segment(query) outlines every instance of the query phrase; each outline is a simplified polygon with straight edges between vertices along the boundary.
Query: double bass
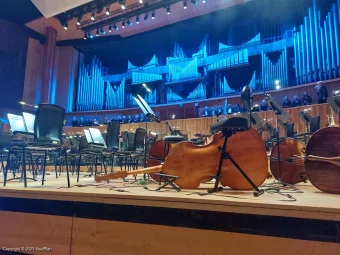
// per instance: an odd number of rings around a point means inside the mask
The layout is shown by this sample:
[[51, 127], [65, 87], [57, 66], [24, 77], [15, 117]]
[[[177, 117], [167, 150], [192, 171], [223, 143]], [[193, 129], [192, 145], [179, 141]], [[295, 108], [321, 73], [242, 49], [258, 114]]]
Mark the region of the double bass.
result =
[[[223, 146], [224, 138], [222, 133], [218, 133], [213, 136], [212, 142], [203, 146], [196, 146], [190, 142], [182, 142], [175, 145], [170, 151], [163, 165], [127, 172], [123, 171], [102, 176], [96, 175], [96, 182], [106, 181], [112, 179], [124, 178], [129, 175], [149, 173], [153, 173], [161, 171], [166, 174], [181, 177], [174, 182], [182, 189], [193, 189], [198, 187], [202, 183], [210, 180], [212, 176], [216, 175], [221, 154], [219, 148]], [[252, 180], [256, 186], [260, 186], [266, 179], [268, 171], [268, 165], [266, 151], [262, 138], [253, 127], [248, 130], [243, 132], [238, 132], [228, 139], [228, 143], [227, 150], [233, 158], [244, 171]], [[249, 190], [253, 188], [248, 182], [230, 161], [224, 160], [220, 181], [223, 186], [227, 186], [233, 189], [242, 190]]]
[[327, 193], [340, 194], [340, 127], [327, 127], [316, 132], [310, 139], [308, 143], [306, 148], [305, 165], [309, 181], [318, 189]]

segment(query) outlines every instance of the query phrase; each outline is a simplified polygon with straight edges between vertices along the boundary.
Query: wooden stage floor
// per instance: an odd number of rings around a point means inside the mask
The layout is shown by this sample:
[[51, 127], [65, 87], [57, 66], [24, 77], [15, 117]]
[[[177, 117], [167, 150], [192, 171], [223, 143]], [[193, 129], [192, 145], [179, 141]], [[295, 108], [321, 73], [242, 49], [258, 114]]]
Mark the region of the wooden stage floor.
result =
[[[82, 172], [78, 188], [75, 176], [70, 177], [72, 188], [66, 188], [66, 178], [64, 172], [58, 181], [51, 172], [42, 188], [41, 182], [28, 181], [28, 189], [21, 182], [9, 182], [6, 187], [0, 186], [0, 247], [42, 247], [53, 248], [48, 254], [225, 254], [250, 254], [256, 252], [263, 254], [321, 254], [340, 255], [340, 196], [323, 193], [307, 183], [296, 185], [300, 192], [288, 192], [295, 200], [276, 193], [272, 194], [266, 192], [261, 197], [254, 197], [251, 191], [237, 191], [225, 189], [221, 192], [213, 194], [206, 194], [207, 188], [212, 187], [213, 183], [202, 184], [198, 190], [185, 190], [178, 192], [170, 188], [159, 191], [153, 191], [159, 186], [150, 182], [146, 187], [132, 182], [134, 178], [127, 178], [127, 183], [117, 179], [108, 183], [95, 183], [92, 177], [84, 177]], [[23, 251], [29, 254], [42, 254], [38, 252]], [[274, 181], [268, 180], [266, 184]]]

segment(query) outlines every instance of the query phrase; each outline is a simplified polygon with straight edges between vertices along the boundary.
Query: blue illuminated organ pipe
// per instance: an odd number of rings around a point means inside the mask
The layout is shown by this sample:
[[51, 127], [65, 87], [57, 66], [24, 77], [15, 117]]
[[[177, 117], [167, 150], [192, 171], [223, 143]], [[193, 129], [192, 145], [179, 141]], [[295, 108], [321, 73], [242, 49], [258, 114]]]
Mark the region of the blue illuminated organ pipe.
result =
[[104, 98], [104, 79], [102, 73], [102, 64], [98, 58], [94, 58], [89, 66], [86, 66], [84, 62], [84, 56], [81, 54], [80, 59], [79, 76], [78, 83], [77, 108], [77, 110], [83, 111], [94, 110], [100, 110], [103, 108]]
[[[276, 63], [274, 63], [269, 59], [264, 51], [261, 52], [262, 58], [262, 64], [263, 70], [262, 68], [263, 89], [266, 90], [272, 89], [275, 82], [275, 80], [279, 80], [281, 85], [283, 86], [287, 86], [288, 85], [288, 81], [287, 54], [287, 47], [286, 47], [281, 51], [281, 55]], [[254, 82], [256, 82], [256, 77], [253, 77]]]
[[108, 82], [106, 92], [107, 97], [106, 102], [106, 109], [113, 109], [120, 108], [124, 108], [125, 104], [124, 96], [125, 92], [125, 78], [123, 78], [123, 79], [119, 85], [117, 85], [119, 86], [113, 85], [116, 86], [116, 90], [114, 89], [112, 85]]
[[203, 83], [201, 83], [203, 82], [199, 83], [197, 87], [190, 93], [189, 94], [187, 98], [188, 99], [204, 99], [206, 97], [205, 92], [205, 87]]
[[168, 86], [167, 91], [167, 102], [176, 102], [181, 101], [184, 99], [176, 93], [170, 88]]
[[201, 77], [201, 75], [198, 71], [198, 67], [197, 58], [195, 58], [191, 61], [183, 68], [176, 65], [171, 64], [167, 65], [169, 66], [169, 81], [167, 82], [172, 82], [184, 80], [189, 79], [193, 79]]
[[[151, 90], [150, 92], [145, 94], [144, 100], [149, 104], [156, 104], [157, 95], [156, 90]], [[130, 94], [130, 102], [132, 106], [138, 106], [137, 102], [133, 99], [133, 95]]]
[[339, 37], [340, 4], [340, 0], [332, 4], [331, 10], [327, 14], [324, 20], [321, 20], [321, 15], [320, 10], [317, 10], [316, 0], [314, 0], [312, 7], [308, 9], [308, 16], [304, 17], [304, 22], [299, 27], [299, 32], [295, 27], [294, 43], [295, 71], [297, 84], [305, 83], [320, 80], [336, 78], [340, 76], [340, 52]]

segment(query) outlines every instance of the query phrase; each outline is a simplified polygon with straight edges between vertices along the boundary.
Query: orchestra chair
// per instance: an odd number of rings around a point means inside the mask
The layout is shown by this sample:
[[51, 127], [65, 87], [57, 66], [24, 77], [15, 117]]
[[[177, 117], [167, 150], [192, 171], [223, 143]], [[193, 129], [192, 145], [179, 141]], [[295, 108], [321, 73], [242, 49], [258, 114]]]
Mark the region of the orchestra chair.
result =
[[132, 170], [137, 169], [139, 164], [140, 160], [143, 160], [144, 154], [144, 143], [146, 135], [146, 130], [143, 128], [137, 128], [135, 133], [129, 132], [127, 134], [128, 139], [127, 146], [128, 151], [118, 151], [116, 155], [117, 155], [118, 159], [121, 169], [122, 169], [123, 164], [125, 165], [125, 169]]
[[[24, 182], [24, 186], [27, 187], [26, 159], [26, 156], [35, 153], [43, 154], [44, 162], [43, 160], [42, 179], [42, 185], [44, 185], [45, 179], [45, 175], [47, 156], [58, 151], [61, 155], [63, 153], [65, 157], [68, 187], [70, 187], [70, 181], [68, 168], [67, 155], [66, 149], [63, 145], [62, 135], [64, 118], [65, 116], [65, 109], [59, 106], [52, 104], [39, 104], [37, 111], [36, 117], [34, 123], [34, 139], [32, 144], [26, 143], [22, 146], [19, 146], [14, 144], [10, 147], [8, 155], [8, 163], [9, 161], [9, 157], [12, 151], [17, 150], [22, 150], [22, 173]], [[6, 165], [6, 169], [4, 175], [4, 186], [6, 185], [8, 168]], [[56, 179], [58, 177], [56, 171]]]
[[4, 159], [8, 158], [7, 157], [7, 153], [8, 155], [9, 148], [12, 143], [12, 135], [3, 133], [0, 133], [0, 149], [1, 165], [0, 172], [4, 172], [5, 170], [5, 168]]
[[293, 138], [295, 134], [294, 127], [295, 129], [295, 125], [292, 121], [291, 123], [287, 123], [285, 127], [286, 133], [286, 137]]
[[[103, 156], [103, 151], [107, 149], [107, 147], [104, 139], [99, 129], [93, 128], [89, 128], [89, 130], [84, 130], [87, 142], [89, 146], [88, 148], [81, 148], [81, 150], [79, 156], [77, 171], [77, 182], [79, 182], [80, 170], [80, 168], [82, 157], [86, 160], [90, 160], [94, 163], [90, 166], [90, 175], [87, 176], [91, 177], [93, 174], [93, 165], [94, 165], [95, 170], [94, 172], [94, 176], [96, 176], [97, 172], [98, 159], [102, 160], [101, 161], [101, 166], [102, 168]], [[104, 165], [105, 174], [107, 174], [106, 168]]]
[[310, 132], [301, 133], [296, 135], [294, 135], [294, 139], [295, 138], [307, 144], [309, 139], [313, 134], [319, 130], [320, 130], [320, 116], [314, 116], [316, 117], [312, 117], [310, 123]]
[[103, 158], [104, 162], [103, 162], [105, 165], [105, 162], [109, 162], [111, 167], [111, 174], [113, 170], [114, 160], [114, 158], [119, 149], [119, 139], [120, 127], [120, 123], [117, 121], [113, 121], [108, 124], [108, 126], [107, 131], [105, 139], [108, 150], [103, 152]]
[[125, 129], [125, 131], [122, 131], [121, 134], [122, 141], [120, 145], [120, 150], [123, 151], [127, 151], [128, 149], [127, 150], [128, 142], [128, 133]]

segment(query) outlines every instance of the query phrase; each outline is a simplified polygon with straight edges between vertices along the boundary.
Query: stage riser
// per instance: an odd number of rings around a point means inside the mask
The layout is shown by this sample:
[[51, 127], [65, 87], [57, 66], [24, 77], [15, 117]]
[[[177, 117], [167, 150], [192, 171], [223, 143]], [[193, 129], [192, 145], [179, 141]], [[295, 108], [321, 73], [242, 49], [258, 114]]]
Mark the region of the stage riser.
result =
[[[340, 244], [264, 236], [187, 228], [113, 221], [75, 218], [66, 217], [25, 213], [2, 212], [0, 214], [1, 225], [0, 230], [0, 247], [45, 247], [54, 249], [47, 254], [98, 255], [119, 255], [124, 254], [155, 255], [162, 254], [166, 255], [181, 254], [205, 254], [228, 255], [251, 254], [271, 255], [274, 253], [278, 255], [296, 254], [303, 255], [338, 255]], [[43, 252], [22, 252], [26, 254], [40, 254]]]

